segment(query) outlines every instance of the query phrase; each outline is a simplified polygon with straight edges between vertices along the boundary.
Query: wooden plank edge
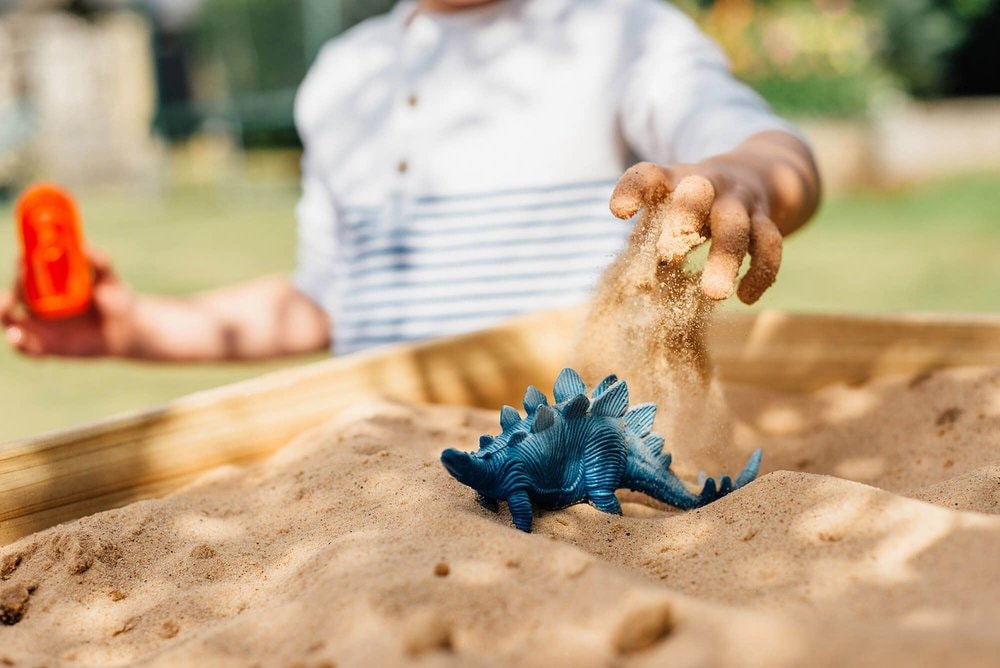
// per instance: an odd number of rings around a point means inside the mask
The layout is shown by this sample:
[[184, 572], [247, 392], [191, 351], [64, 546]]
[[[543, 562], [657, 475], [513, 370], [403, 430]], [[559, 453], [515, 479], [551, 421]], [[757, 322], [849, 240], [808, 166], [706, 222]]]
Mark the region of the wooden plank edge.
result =
[[709, 346], [723, 380], [789, 391], [812, 391], [832, 383], [860, 383], [872, 378], [893, 374], [917, 374], [954, 366], [1000, 365], [1000, 316], [951, 314], [836, 315], [766, 311], [757, 314], [725, 313], [718, 317], [709, 335]]

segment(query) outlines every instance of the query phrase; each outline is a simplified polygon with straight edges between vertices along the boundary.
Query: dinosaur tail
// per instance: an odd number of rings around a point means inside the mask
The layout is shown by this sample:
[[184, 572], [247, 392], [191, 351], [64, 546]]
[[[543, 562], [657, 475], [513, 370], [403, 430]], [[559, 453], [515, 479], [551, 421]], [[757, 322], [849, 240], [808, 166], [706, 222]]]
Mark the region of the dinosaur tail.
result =
[[[754, 480], [759, 470], [762, 452], [758, 449], [752, 455], [744, 468], [734, 481], [727, 475], [722, 475], [718, 483], [711, 477], [705, 479], [701, 491], [697, 493], [691, 491], [669, 469], [669, 455], [648, 452], [642, 457], [630, 457], [627, 467], [623, 486], [646, 494], [658, 500], [681, 509], [687, 510], [701, 507], [724, 496]], [[667, 465], [663, 466], [664, 459]]]

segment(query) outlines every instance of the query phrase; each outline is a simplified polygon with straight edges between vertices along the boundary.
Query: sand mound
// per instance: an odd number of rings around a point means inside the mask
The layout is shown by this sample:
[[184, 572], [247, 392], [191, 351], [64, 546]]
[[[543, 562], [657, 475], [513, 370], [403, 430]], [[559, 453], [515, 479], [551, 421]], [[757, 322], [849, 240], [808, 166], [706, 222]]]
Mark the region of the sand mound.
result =
[[739, 450], [765, 447], [765, 469], [773, 472], [715, 504], [689, 513], [661, 510], [634, 495], [626, 497], [624, 517], [607, 516], [585, 505], [539, 515], [531, 536], [512, 529], [506, 510], [489, 514], [439, 466], [439, 452], [448, 445], [472, 449], [480, 433], [495, 431], [495, 413], [377, 403], [352, 412], [295, 441], [268, 462], [248, 469], [222, 468], [174, 496], [92, 516], [24, 539], [0, 552], [0, 665], [394, 665], [709, 665], [990, 665], [1000, 651], [1000, 516], [954, 508], [996, 512], [1000, 442], [1000, 369], [946, 371], [921, 380], [896, 379], [802, 397], [730, 388]]

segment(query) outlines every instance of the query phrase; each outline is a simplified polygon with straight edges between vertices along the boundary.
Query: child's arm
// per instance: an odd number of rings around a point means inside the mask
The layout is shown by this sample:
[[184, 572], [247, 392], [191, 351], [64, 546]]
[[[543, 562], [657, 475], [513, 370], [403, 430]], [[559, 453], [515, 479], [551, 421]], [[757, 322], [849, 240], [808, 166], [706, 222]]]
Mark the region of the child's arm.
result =
[[107, 258], [97, 252], [91, 254], [96, 276], [93, 308], [86, 315], [64, 320], [46, 320], [35, 317], [19, 304], [18, 289], [0, 296], [0, 317], [10, 344], [20, 352], [34, 356], [107, 356], [166, 361], [246, 360], [276, 357], [327, 349], [331, 329], [326, 314], [285, 278], [277, 277], [242, 283], [188, 298], [172, 298], [137, 295], [115, 275]]
[[628, 219], [644, 204], [657, 205], [672, 192], [658, 249], [663, 259], [679, 259], [692, 247], [710, 236], [711, 247], [702, 276], [702, 288], [706, 295], [717, 300], [728, 298], [733, 292], [740, 265], [748, 251], [751, 257], [750, 267], [739, 285], [738, 295], [746, 304], [754, 303], [774, 281], [781, 261], [782, 238], [804, 224], [815, 213], [820, 197], [819, 177], [810, 149], [799, 139], [786, 131], [767, 131], [752, 136], [732, 151], [708, 158], [696, 164], [682, 164], [663, 167], [647, 162], [632, 167], [621, 178], [611, 200], [612, 212], [619, 217]]
[[789, 124], [776, 117], [759, 95], [732, 76], [723, 53], [685, 15], [667, 2], [634, 2], [630, 8], [633, 54], [619, 93], [619, 114], [626, 143], [639, 158], [651, 162], [635, 166], [623, 176], [611, 202], [615, 215], [633, 214], [641, 204], [659, 204], [672, 192], [658, 249], [662, 259], [676, 259], [709, 236], [713, 241], [702, 280], [703, 292], [714, 300], [731, 296], [739, 265], [749, 249], [752, 266], [740, 284], [739, 297], [751, 304], [773, 283], [781, 260], [782, 237], [802, 225], [818, 207], [820, 187], [817, 170], [810, 151]]

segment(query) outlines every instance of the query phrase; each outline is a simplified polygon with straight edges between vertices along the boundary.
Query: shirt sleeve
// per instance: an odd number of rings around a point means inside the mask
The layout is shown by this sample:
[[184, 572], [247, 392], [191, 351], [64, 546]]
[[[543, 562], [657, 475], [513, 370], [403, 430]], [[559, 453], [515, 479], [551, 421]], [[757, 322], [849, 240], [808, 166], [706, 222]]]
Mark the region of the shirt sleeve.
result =
[[297, 246], [297, 267], [293, 277], [294, 286], [331, 315], [334, 307], [334, 285], [337, 256], [337, 218], [332, 196], [311, 161], [307, 150], [303, 158], [302, 194], [296, 208], [298, 237]]
[[636, 48], [625, 71], [619, 107], [620, 120], [625, 141], [640, 159], [666, 164], [679, 162], [690, 163], [732, 150], [752, 135], [769, 130], [783, 130], [799, 135], [792, 125], [775, 116], [765, 101], [753, 89], [733, 78], [726, 59], [717, 45], [678, 9], [663, 2], [637, 2], [629, 22], [635, 35], [633, 43]]

